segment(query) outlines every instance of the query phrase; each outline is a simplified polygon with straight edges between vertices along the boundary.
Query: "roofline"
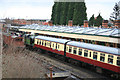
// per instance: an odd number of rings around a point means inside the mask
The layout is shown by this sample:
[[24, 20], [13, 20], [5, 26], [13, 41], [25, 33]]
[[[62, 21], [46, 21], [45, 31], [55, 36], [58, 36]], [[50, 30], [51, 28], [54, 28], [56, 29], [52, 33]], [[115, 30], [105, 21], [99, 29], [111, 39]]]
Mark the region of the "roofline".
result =
[[[36, 30], [38, 31], [47, 31], [52, 32], [63, 33], [74, 34], [83, 35], [87, 35], [96, 36], [109, 37], [116, 38], [120, 38], [118, 35], [118, 37], [114, 36], [101, 35], [90, 34], [78, 33], [65, 32], [54, 31], [46, 30]], [[26, 29], [29, 30], [34, 30], [36, 29]], [[24, 28], [23, 27], [23, 29], [24, 29]]]

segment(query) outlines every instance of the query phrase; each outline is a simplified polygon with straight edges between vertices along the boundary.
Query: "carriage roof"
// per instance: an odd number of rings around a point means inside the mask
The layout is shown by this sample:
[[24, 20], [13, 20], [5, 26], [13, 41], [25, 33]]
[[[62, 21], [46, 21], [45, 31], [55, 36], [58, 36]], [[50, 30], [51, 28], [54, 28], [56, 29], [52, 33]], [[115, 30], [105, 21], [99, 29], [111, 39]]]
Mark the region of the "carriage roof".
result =
[[66, 45], [70, 45], [79, 47], [83, 48], [90, 49], [97, 51], [109, 53], [113, 54], [120, 55], [120, 51], [119, 53], [120, 49], [116, 48], [109, 47], [98, 45], [86, 43], [80, 42], [72, 41], [70, 42]]
[[55, 38], [54, 38], [43, 36], [38, 36], [34, 37], [37, 39], [41, 39], [51, 41], [60, 43], [64, 44], [66, 42], [70, 40], [61, 39]]

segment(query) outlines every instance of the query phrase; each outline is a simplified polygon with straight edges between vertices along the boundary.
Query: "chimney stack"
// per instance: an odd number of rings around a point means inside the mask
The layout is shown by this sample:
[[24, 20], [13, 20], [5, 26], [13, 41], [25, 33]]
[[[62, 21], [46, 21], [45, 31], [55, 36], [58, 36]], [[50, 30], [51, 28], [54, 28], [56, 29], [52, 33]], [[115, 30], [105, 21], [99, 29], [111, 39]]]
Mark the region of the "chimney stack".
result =
[[49, 21], [48, 24], [49, 26], [53, 26], [52, 21]]
[[84, 20], [84, 27], [88, 27], [88, 21], [86, 20]]
[[69, 20], [68, 22], [68, 26], [73, 26], [73, 24], [72, 20]]

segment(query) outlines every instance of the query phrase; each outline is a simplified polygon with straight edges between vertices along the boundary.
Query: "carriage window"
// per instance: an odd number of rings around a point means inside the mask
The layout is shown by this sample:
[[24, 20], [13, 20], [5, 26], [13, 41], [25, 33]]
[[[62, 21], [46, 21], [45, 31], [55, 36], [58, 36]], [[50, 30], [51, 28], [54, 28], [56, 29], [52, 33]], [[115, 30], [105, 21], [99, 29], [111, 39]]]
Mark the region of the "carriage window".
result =
[[68, 47], [67, 46], [66, 51], [68, 51]]
[[37, 45], [39, 42], [40, 41], [37, 41]]
[[87, 57], [88, 55], [88, 50], [84, 50], [84, 56]]
[[58, 44], [58, 48], [59, 50], [59, 46]]
[[103, 61], [104, 63], [105, 57], [104, 56], [100, 56], [100, 61]]
[[43, 40], [42, 42], [42, 46], [44, 44]]
[[101, 56], [105, 56], [105, 54], [104, 53], [100, 53]]
[[59, 47], [59, 46], [56, 42], [56, 49], [60, 48]]
[[113, 64], [113, 55], [108, 55], [108, 63]]
[[40, 41], [40, 46], [41, 44], [41, 39]]
[[89, 54], [89, 57], [91, 57], [91, 51]]
[[108, 55], [108, 57], [113, 58], [113, 55]]
[[57, 42], [56, 44], [56, 50], [57, 48]]
[[54, 44], [53, 42], [53, 46], [54, 48]]
[[108, 63], [112, 64], [113, 63], [113, 59], [109, 58], [108, 59]]
[[82, 49], [79, 49], [79, 55], [82, 55]]
[[120, 59], [120, 57], [117, 57], [117, 59]]
[[120, 56], [118, 56], [117, 59], [117, 65], [120, 66]]
[[50, 42], [47, 42], [47, 45], [50, 46]]
[[120, 60], [117, 60], [117, 65], [120, 66]]
[[69, 47], [69, 51], [71, 54], [72, 50], [72, 47]]
[[74, 54], [76, 54], [77, 50], [76, 52], [77, 48], [74, 48], [73, 53]]
[[105, 58], [105, 54], [104, 53], [100, 53], [100, 61], [103, 61], [104, 63]]
[[93, 52], [93, 59], [97, 60], [97, 52]]
[[46, 47], [46, 43], [45, 41], [45, 45]]
[[51, 46], [51, 41], [50, 43], [50, 48]]

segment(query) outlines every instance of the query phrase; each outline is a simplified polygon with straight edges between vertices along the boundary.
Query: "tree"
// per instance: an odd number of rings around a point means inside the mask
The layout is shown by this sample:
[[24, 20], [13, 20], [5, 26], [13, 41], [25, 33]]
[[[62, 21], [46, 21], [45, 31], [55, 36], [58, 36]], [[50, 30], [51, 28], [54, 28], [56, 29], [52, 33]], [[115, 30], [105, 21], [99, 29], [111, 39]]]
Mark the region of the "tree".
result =
[[[82, 15], [78, 12], [79, 8], [78, 5], [79, 7], [79, 3], [75, 3], [74, 8], [75, 6], [74, 10], [73, 19], [73, 24], [76, 25], [78, 24], [78, 20], [80, 15]], [[78, 17], [78, 15], [79, 15], [79, 16]]]
[[75, 2], [69, 2], [68, 10], [67, 15], [66, 23], [67, 25], [69, 20], [73, 20], [74, 8]]
[[55, 24], [59, 25], [60, 23], [60, 19], [61, 15], [60, 17], [61, 10], [61, 7], [62, 3], [60, 2], [56, 2], [56, 9], [55, 20]]
[[94, 13], [91, 18], [89, 20], [89, 26], [93, 26], [95, 22]]
[[53, 22], [53, 24], [59, 24], [60, 16], [61, 6], [61, 2], [55, 2], [53, 6], [52, 11], [51, 19]]
[[66, 24], [67, 15], [69, 4], [68, 2], [63, 2], [61, 8], [60, 21], [61, 26], [62, 25], [66, 25], [67, 23]]
[[87, 20], [86, 8], [85, 3], [86, 2], [55, 2], [53, 6], [52, 11], [51, 19], [53, 22], [53, 24], [64, 25], [68, 24], [69, 19], [70, 20], [73, 20], [73, 24], [78, 25], [83, 25], [83, 21], [86, 20]]
[[83, 25], [85, 19], [86, 20], [87, 20], [87, 16], [86, 9], [87, 9], [84, 2], [76, 2], [74, 6], [74, 10], [73, 19], [73, 25]]
[[54, 4], [52, 8], [52, 12], [51, 19], [53, 23], [54, 24], [55, 24], [55, 20], [56, 8], [56, 2], [54, 2]]
[[110, 20], [114, 22], [114, 21], [120, 17], [120, 1], [118, 4], [116, 3], [113, 9], [114, 10], [110, 17]]
[[95, 22], [95, 26], [99, 26], [103, 24], [102, 23], [103, 19], [101, 15], [99, 14], [96, 19]]

